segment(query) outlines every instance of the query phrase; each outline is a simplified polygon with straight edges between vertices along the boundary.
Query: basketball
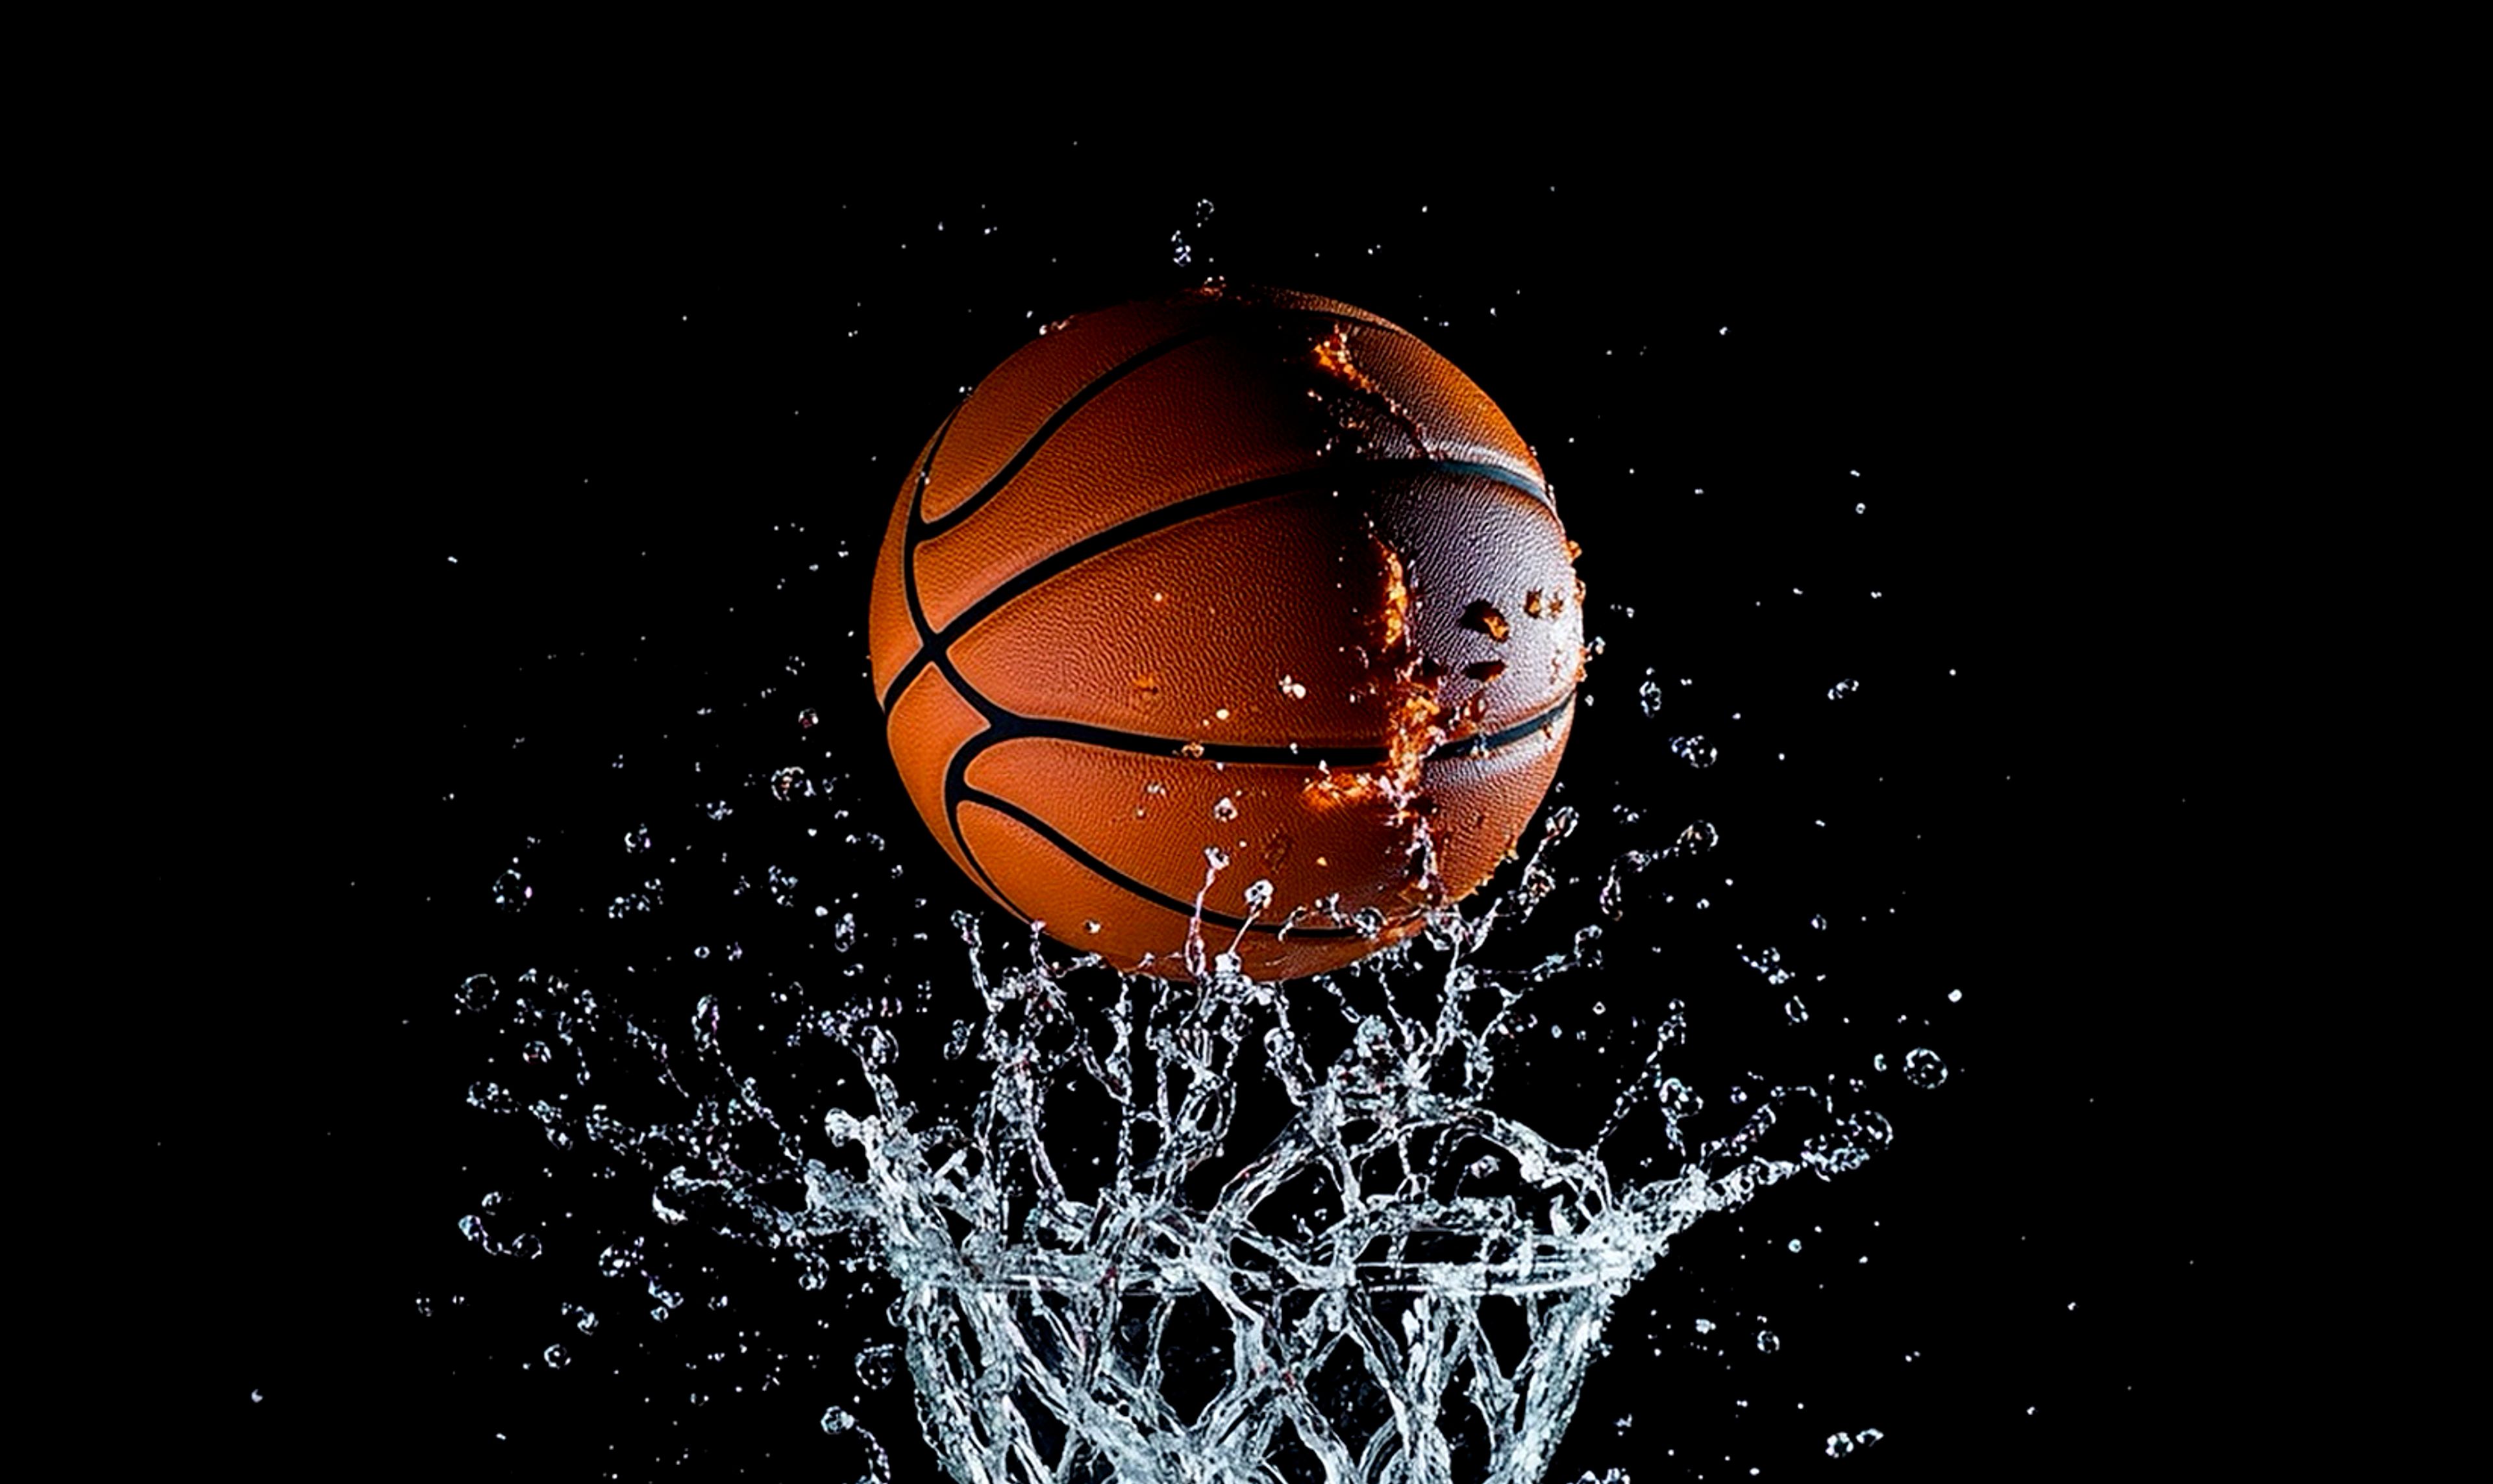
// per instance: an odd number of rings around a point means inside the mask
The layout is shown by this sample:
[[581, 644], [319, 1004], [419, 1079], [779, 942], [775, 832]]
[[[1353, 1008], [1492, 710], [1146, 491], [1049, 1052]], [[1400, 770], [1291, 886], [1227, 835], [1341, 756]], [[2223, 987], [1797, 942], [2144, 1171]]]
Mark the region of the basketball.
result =
[[878, 556], [869, 610], [870, 669], [901, 785], [945, 852], [1002, 907], [1120, 968], [1184, 978], [1231, 954], [1246, 976], [1269, 981], [1335, 969], [1418, 932], [1428, 910], [1466, 897], [1511, 856], [1559, 764], [1582, 670], [1582, 586], [1540, 464], [1509, 421], [1471, 380], [1404, 329], [1351, 306], [1304, 293], [1217, 285], [1055, 322], [977, 383], [911, 462]]

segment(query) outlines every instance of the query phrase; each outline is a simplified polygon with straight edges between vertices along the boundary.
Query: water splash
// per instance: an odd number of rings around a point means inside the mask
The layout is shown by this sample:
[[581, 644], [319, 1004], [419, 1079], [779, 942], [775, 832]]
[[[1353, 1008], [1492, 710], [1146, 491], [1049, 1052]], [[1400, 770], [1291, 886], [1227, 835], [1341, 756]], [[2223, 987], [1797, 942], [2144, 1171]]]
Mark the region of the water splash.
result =
[[[1504, 965], [1486, 950], [1532, 918], [1562, 882], [1555, 859], [1577, 820], [1560, 807], [1505, 891], [1431, 913], [1420, 937], [1342, 973], [1281, 986], [1246, 981], [1221, 944], [1188, 943], [1191, 985], [1121, 975], [1039, 939], [991, 951], [966, 912], [951, 918], [965, 965], [980, 1018], [956, 1023], [940, 1054], [985, 1067], [955, 1107], [907, 1085], [922, 1074], [900, 1046], [901, 1003], [858, 998], [797, 1013], [793, 1034], [706, 994], [670, 1031], [617, 1012], [589, 981], [526, 971], [504, 997], [483, 974], [458, 985], [460, 1009], [526, 1032], [530, 1074], [568, 1080], [560, 1095], [479, 1081], [473, 1106], [533, 1122], [556, 1147], [594, 1146], [644, 1171], [659, 1224], [706, 1230], [778, 1257], [804, 1291], [870, 1264], [897, 1281], [901, 1350], [870, 1346], [856, 1358], [858, 1380], [877, 1390], [904, 1354], [928, 1447], [962, 1481], [1212, 1481], [1301, 1476], [1365, 1484], [1540, 1479], [1564, 1435], [1614, 1304], [1689, 1228], [1803, 1173], [1827, 1179], [1858, 1168], [1892, 1138], [1884, 1117], [1810, 1085], [1729, 1092], [1742, 1121], [1709, 1140], [1694, 1133], [1708, 1101], [1667, 1067], [1691, 1033], [1684, 1006], [1667, 1006], [1646, 1057], [1587, 1147], [1566, 1147], [1492, 1106], [1500, 1051], [1541, 1025], [1532, 1007], [1546, 986], [1602, 963], [1598, 923], [1540, 958]], [[737, 1063], [798, 1045], [838, 1052], [848, 1069], [815, 1106], [774, 1105]], [[606, 1248], [598, 1270], [646, 1290], [654, 1321], [682, 1309], [686, 1298], [637, 1237]], [[1601, 1151], [1648, 1108], [1672, 1157], [1657, 1176], [1620, 1185]], [[1700, 820], [1661, 847], [1622, 855], [1602, 876], [1602, 909], [1619, 916], [1626, 878], [1661, 860], [1705, 853], [1718, 833]], [[572, 1093], [654, 1079], [665, 1098], [659, 1114]], [[888, 1477], [886, 1446], [836, 1406], [823, 1427], [866, 1448], [870, 1476]], [[488, 1252], [533, 1257], [493, 1215], [471, 1214], [462, 1228]], [[859, 929], [845, 913], [834, 937], [845, 954]]]

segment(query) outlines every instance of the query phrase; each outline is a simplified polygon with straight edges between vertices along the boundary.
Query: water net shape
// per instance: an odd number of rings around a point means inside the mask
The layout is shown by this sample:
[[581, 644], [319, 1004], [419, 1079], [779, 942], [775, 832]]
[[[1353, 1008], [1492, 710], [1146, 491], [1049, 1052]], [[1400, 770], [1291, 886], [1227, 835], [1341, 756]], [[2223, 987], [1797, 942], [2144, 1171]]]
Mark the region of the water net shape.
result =
[[1601, 1171], [1550, 1149], [1521, 1125], [1459, 1105], [1412, 1109], [1413, 1122], [1359, 1141], [1327, 1141], [1314, 1124], [1296, 1124], [1251, 1183], [1266, 1189], [1367, 1165], [1409, 1141], [1504, 1148], [1560, 1181], [1548, 1217], [1538, 1220], [1508, 1199], [1448, 1201], [1383, 1194], [1345, 1202], [1354, 1212], [1309, 1239], [1279, 1239], [1252, 1225], [1251, 1193], [1207, 1215], [1109, 1203], [1058, 1215], [1099, 1231], [1095, 1251], [1033, 1243], [952, 1244], [931, 1227], [889, 1247], [926, 1435], [961, 1480], [1170, 1481], [1322, 1480], [1405, 1484], [1539, 1479], [1566, 1427], [1611, 1305], [1681, 1228], [1787, 1172], [1768, 1170], [1717, 1186], [1700, 1178], [1637, 1191], [1614, 1205], [1600, 1202]]
[[[997, 1067], [974, 1129], [919, 1134], [870, 1033], [860, 1053], [876, 1113], [828, 1115], [831, 1133], [861, 1147], [869, 1179], [844, 1199], [870, 1210], [903, 1294], [897, 1306], [925, 1435], [948, 1471], [968, 1484], [1223, 1484], [1304, 1480], [1337, 1484], [1501, 1484], [1541, 1479], [1570, 1419], [1612, 1305], [1688, 1226], [1795, 1173], [1849, 1170], [1888, 1138], [1875, 1113], [1836, 1119], [1786, 1160], [1755, 1151], [1783, 1103], [1826, 1100], [1809, 1089], [1777, 1089], [1734, 1135], [1699, 1149], [1671, 1176], [1617, 1192], [1596, 1152], [1560, 1147], [1483, 1101], [1494, 1072], [1489, 1044], [1528, 989], [1581, 963], [1588, 939], [1515, 976], [1485, 975], [1465, 962], [1499, 915], [1495, 906], [1472, 922], [1446, 911], [1429, 934], [1445, 967], [1423, 977], [1409, 954], [1386, 961], [1406, 993], [1361, 1016], [1336, 988], [1334, 1006], [1356, 1026], [1330, 1066], [1311, 1067], [1284, 997], [1216, 956], [1191, 988], [1124, 980], [1104, 1053], [1082, 1030], [1035, 942], [1033, 969], [978, 981], [989, 1008], [984, 1054]], [[1073, 1073], [1117, 1103], [1115, 1170], [1094, 1192], [1070, 1190], [1046, 1136], [1046, 1089]], [[1277, 1078], [1295, 1112], [1280, 1133], [1200, 1206], [1186, 1200], [1186, 1176], [1224, 1150], [1240, 1078]], [[1528, 912], [1550, 879], [1537, 855], [1510, 905]], [[1685, 1029], [1675, 1007], [1656, 1036], [1656, 1055]]]
[[[815, 1290], [842, 1246], [887, 1268], [925, 1441], [963, 1484], [1517, 1484], [1542, 1478], [1565, 1432], [1613, 1304], [1691, 1225], [1803, 1172], [1827, 1179], [1857, 1167], [1892, 1137], [1884, 1118], [1810, 1086], [1770, 1088], [1729, 1133], [1698, 1143], [1680, 1130], [1703, 1102], [1659, 1068], [1687, 1026], [1674, 1001], [1591, 1148], [1562, 1147], [1489, 1104], [1495, 1044], [1516, 1034], [1518, 1005], [1540, 985], [1599, 961], [1597, 927], [1534, 965], [1490, 970], [1472, 958], [1500, 920], [1527, 918], [1555, 883], [1544, 857], [1574, 818], [1554, 811], [1517, 886], [1472, 915], [1443, 908], [1423, 936], [1351, 973], [1282, 987], [1245, 980], [1231, 956], [1191, 944], [1192, 984], [1114, 974], [1096, 963], [1053, 964], [1035, 934], [1028, 966], [990, 973], [974, 919], [955, 914], [984, 1019], [959, 1024], [945, 1055], [986, 1063], [988, 1074], [962, 1114], [923, 1113], [898, 1083], [899, 1044], [870, 1000], [820, 1019], [861, 1072], [871, 1110], [829, 1109], [821, 1127], [853, 1156], [842, 1169], [815, 1156], [725, 1058], [734, 1026], [714, 997], [696, 1007], [688, 1056], [628, 1019], [618, 1028], [588, 990], [559, 984], [556, 1009], [529, 1000], [519, 1013], [583, 1052], [600, 1039], [639, 1049], [693, 1111], [657, 1125], [471, 1089], [481, 1108], [534, 1116], [559, 1147], [590, 1141], [658, 1171], [656, 1212], [791, 1256]], [[1667, 1175], [1616, 1189], [1599, 1148], [1645, 1102], [1676, 1162]], [[1247, 1085], [1277, 1086], [1290, 1111], [1277, 1135], [1243, 1161], [1229, 1152], [1233, 1118]], [[1711, 846], [1712, 828], [1692, 826], [1670, 849], [1635, 856], [1631, 868]], [[634, 1254], [610, 1248], [609, 1271], [633, 1270]]]

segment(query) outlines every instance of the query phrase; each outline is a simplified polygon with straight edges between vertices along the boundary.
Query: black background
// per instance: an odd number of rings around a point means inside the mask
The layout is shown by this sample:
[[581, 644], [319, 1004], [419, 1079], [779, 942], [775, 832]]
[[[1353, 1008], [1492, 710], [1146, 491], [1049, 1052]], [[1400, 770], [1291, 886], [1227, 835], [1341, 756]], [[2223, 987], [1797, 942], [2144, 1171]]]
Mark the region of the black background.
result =
[[[1896, 1144], [1856, 1174], [1787, 1185], [1693, 1233], [1621, 1305], [1552, 1478], [1623, 1467], [1637, 1479], [2032, 1475], [2234, 1449], [2236, 1407], [2208, 1384], [2243, 1258], [2224, 1237], [2239, 1179], [2210, 1143], [2235, 1105], [2219, 945], [2227, 846], [2206, 673], [2219, 643], [2204, 511], [2172, 460], [2107, 486], [2084, 451], [2154, 447], [2165, 410], [2131, 261], [2156, 201], [2083, 217], [1978, 168], [1697, 185], [1631, 157], [1489, 156], [1465, 174], [1327, 171], [1244, 148], [1167, 158], [1039, 129], [976, 180], [933, 158], [755, 188], [542, 198], [526, 173], [360, 213], [305, 255], [267, 358], [293, 401], [216, 432], [313, 498], [282, 510], [242, 489], [124, 541], [152, 708], [190, 719], [195, 823], [140, 872], [169, 922], [134, 950], [154, 992], [133, 1145], [182, 1238], [135, 1225], [98, 1242], [163, 1279], [138, 1367], [173, 1404], [150, 1444], [322, 1477], [376, 1458], [500, 1478], [844, 1477], [855, 1445], [819, 1428], [826, 1406], [852, 1407], [890, 1448], [896, 1479], [934, 1476], [900, 1394], [862, 1388], [850, 1357], [891, 1333], [871, 1280], [810, 1293], [750, 1249], [649, 1217], [649, 1177], [466, 1106], [469, 1083], [508, 1073], [514, 1042], [453, 1011], [462, 979], [537, 966], [607, 985], [671, 1034], [704, 992], [753, 1017], [793, 980], [819, 1003], [933, 989], [895, 1024], [920, 1071], [970, 995], [942, 916], [979, 904], [897, 800], [862, 673], [865, 577], [904, 463], [961, 391], [1049, 318], [1220, 276], [1334, 294], [1410, 327], [1478, 380], [1538, 449], [1577, 541], [1602, 653], [1561, 778], [1588, 824], [1561, 863], [1578, 878], [1707, 817], [1721, 848], [1636, 878], [1599, 975], [1549, 989], [1545, 1020], [1593, 1028], [1677, 996], [1694, 1023], [1677, 1073], [1716, 1101], [1747, 1074], [1817, 1083], [1894, 1120]], [[1586, 1136], [1643, 1047], [1520, 1056], [1496, 1102], [1559, 1138]], [[595, 1255], [646, 1232], [689, 1296], [663, 1326]], [[489, 1190], [545, 1244], [535, 1260], [489, 1257], [457, 1230]], [[764, 781], [788, 762], [836, 782], [807, 816], [773, 804]], [[779, 1057], [774, 1107], [818, 1129], [824, 1094]], [[1934, 1092], [1871, 1069], [1920, 1044], [1952, 1067]], [[799, 877], [797, 908], [731, 889], [768, 861]], [[617, 921], [606, 904], [646, 876], [667, 880], [659, 909]], [[874, 940], [855, 980], [827, 935], [842, 909]], [[538, 896], [504, 913], [489, 887], [516, 857]], [[1801, 977], [1774, 988], [1738, 956], [1770, 944]], [[1566, 929], [1597, 920], [1583, 882], [1547, 909]], [[1701, 772], [1666, 750], [1695, 732], [1722, 749]], [[1827, 1435], [1868, 1427], [1883, 1440], [1830, 1461]]]

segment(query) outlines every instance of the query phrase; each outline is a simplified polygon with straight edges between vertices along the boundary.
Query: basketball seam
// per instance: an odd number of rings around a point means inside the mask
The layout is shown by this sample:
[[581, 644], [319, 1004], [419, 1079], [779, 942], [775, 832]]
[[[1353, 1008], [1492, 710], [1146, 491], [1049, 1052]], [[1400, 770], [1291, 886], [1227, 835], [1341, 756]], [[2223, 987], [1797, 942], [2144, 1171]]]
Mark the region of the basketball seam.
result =
[[944, 652], [968, 630], [1013, 600], [1080, 564], [1199, 517], [1260, 500], [1303, 492], [1319, 486], [1335, 487], [1426, 472], [1483, 478], [1541, 498], [1547, 497], [1521, 475], [1502, 464], [1463, 460], [1377, 460], [1345, 466], [1320, 466], [1275, 475], [1186, 496], [1084, 538], [1021, 569], [974, 601], [939, 631], [925, 618], [915, 581], [916, 549], [930, 535], [913, 508], [926, 482], [921, 476], [904, 538], [911, 609], [921, 633], [921, 647], [899, 669], [885, 690], [886, 705], [928, 664], [941, 664], [934, 651]]
[[943, 515], [923, 521], [923, 535], [930, 536], [962, 523], [1000, 491], [1079, 409], [1119, 381], [1153, 361], [1227, 327], [1213, 321], [1154, 343], [1087, 382], [1042, 423], [981, 487]]
[[[1023, 823], [1078, 864], [1133, 895], [1190, 916], [1198, 915], [1193, 903], [1174, 898], [1096, 857], [1049, 822], [1018, 804], [966, 783], [966, 772], [987, 751], [1007, 741], [1049, 737], [1044, 733], [997, 725], [998, 721], [1025, 722], [1015, 713], [1000, 709], [992, 714], [980, 708], [990, 719], [989, 728], [977, 734], [978, 746], [958, 748], [946, 770], [946, 812], [967, 858], [976, 859], [958, 824], [958, 806], [976, 801]], [[1568, 696], [1540, 715], [1490, 737], [1479, 738], [1477, 747], [1442, 749], [1429, 757], [1468, 760], [1490, 756], [1512, 743], [1552, 725], [1575, 699], [1572, 688]], [[1217, 926], [1260, 933], [1330, 938], [1352, 936], [1357, 930], [1258, 923], [1204, 907], [1200, 911], [1201, 920]]]
[[[1000, 709], [959, 676], [924, 613], [916, 581], [915, 562], [918, 539], [911, 533], [920, 523], [922, 498], [934, 461], [966, 398], [946, 418], [930, 443], [912, 489], [902, 544], [902, 583], [904, 604], [918, 637], [918, 648], [886, 692], [886, 715], [901, 694], [901, 685], [922, 671], [930, 655], [940, 675], [993, 727]], [[967, 762], [962, 754], [977, 732], [958, 743], [946, 764], [942, 808], [960, 856], [991, 896], [1026, 920], [1030, 919], [993, 878], [965, 839], [958, 816], [957, 793]]]
[[[1223, 743], [1184, 743], [1081, 723], [1030, 716], [999, 706], [990, 746], [1008, 740], [1057, 740], [1157, 757], [1180, 756], [1208, 761], [1309, 768], [1328, 765], [1349, 767], [1373, 766], [1389, 759], [1386, 747], [1302, 747], [1294, 753], [1289, 746]], [[1537, 714], [1493, 731], [1474, 733], [1446, 741], [1423, 756], [1423, 761], [1488, 757], [1550, 725], [1573, 703], [1573, 687], [1559, 699]], [[1183, 751], [1188, 746], [1201, 749], [1197, 754]]]
[[[1216, 318], [1148, 345], [1080, 387], [1041, 424], [981, 487], [940, 517], [924, 521], [927, 536], [960, 523], [999, 492], [1082, 406], [1147, 364], [1204, 338], [1239, 328], [1237, 321]], [[1319, 317], [1335, 321], [1348, 318], [1406, 339], [1416, 339], [1399, 327], [1387, 322], [1322, 311], [1257, 305], [1255, 312], [1291, 316]], [[976, 386], [961, 405], [976, 398]]]
[[1190, 918], [1199, 916], [1206, 924], [1238, 930], [1333, 939], [1357, 935], [1358, 930], [1347, 928], [1324, 928], [1269, 923], [1254, 923], [1205, 907], [1199, 911], [1192, 902], [1172, 897], [1097, 859], [1056, 828], [1022, 806], [980, 790], [969, 789], [959, 803], [977, 803], [1029, 827], [1072, 861], [1132, 895]]

